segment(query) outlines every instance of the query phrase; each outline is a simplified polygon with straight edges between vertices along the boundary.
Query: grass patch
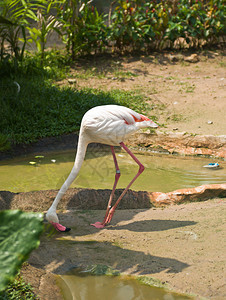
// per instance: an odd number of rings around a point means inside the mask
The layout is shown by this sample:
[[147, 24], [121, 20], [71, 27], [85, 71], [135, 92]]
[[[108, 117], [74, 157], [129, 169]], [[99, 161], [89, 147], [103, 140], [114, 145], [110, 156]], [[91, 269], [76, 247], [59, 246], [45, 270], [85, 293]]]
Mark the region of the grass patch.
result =
[[175, 122], [184, 121], [184, 118], [182, 114], [175, 114], [177, 113], [173, 114], [167, 118], [167, 120], [171, 120]]
[[219, 66], [223, 68], [226, 68], [226, 62], [225, 61], [221, 61], [220, 63], [219, 61]]
[[80, 70], [80, 72], [76, 71], [74, 75], [75, 78], [83, 79], [88, 80], [88, 79], [96, 77], [96, 78], [100, 79], [105, 78], [106, 75], [105, 72], [99, 71], [98, 72], [97, 68], [93, 67], [94, 68], [90, 68], [85, 70], [81, 72]]
[[115, 77], [122, 78], [127, 79], [125, 78], [137, 77], [138, 75], [132, 72], [128, 71], [126, 71], [118, 69], [118, 70], [115, 71], [114, 74]]
[[[119, 90], [103, 91], [99, 89], [89, 89], [85, 88], [78, 90], [74, 85], [58, 86], [57, 81], [71, 76], [69, 72], [70, 68], [70, 61], [67, 61], [62, 52], [55, 51], [50, 51], [45, 54], [44, 66], [42, 66], [39, 56], [28, 54], [22, 63], [15, 66], [12, 62], [8, 62], [0, 68], [1, 83], [0, 84], [0, 130], [1, 134], [0, 139], [0, 151], [5, 151], [10, 148], [10, 144], [30, 143], [36, 141], [41, 138], [52, 136], [57, 136], [79, 130], [82, 117], [87, 110], [98, 105], [115, 104], [126, 106], [145, 114], [149, 115], [150, 108], [145, 97], [142, 92], [123, 91]], [[114, 70], [111, 63], [105, 71], [98, 67], [86, 68], [85, 71], [74, 73], [74, 77], [84, 76], [87, 79], [93, 76], [98, 77], [106, 76], [106, 72], [116, 73], [123, 78], [137, 76], [130, 72], [121, 71], [118, 63]]]
[[180, 89], [179, 92], [181, 93], [185, 92], [186, 93], [193, 93], [196, 87], [195, 84], [193, 84], [191, 85], [186, 82], [185, 83], [183, 82], [179, 83], [184, 87]]
[[0, 293], [0, 300], [9, 300], [7, 299], [14, 300], [22, 299], [25, 300], [33, 300], [37, 299], [38, 300], [37, 296], [34, 293], [32, 288], [30, 284], [25, 283], [25, 282], [20, 274], [18, 274], [14, 281], [8, 285], [5, 291], [1, 292]]
[[[137, 95], [132, 92], [113, 90], [106, 92], [96, 89], [87, 89], [77, 90], [70, 87], [58, 87], [47, 80], [43, 80], [39, 78], [31, 79], [19, 78], [15, 80], [20, 84], [20, 93], [14, 93], [0, 89], [0, 103], [1, 107], [0, 116], [0, 129], [1, 133], [15, 143], [28, 143], [33, 142], [41, 138], [49, 136], [55, 136], [80, 130], [79, 128], [82, 117], [86, 111], [95, 106], [107, 104], [117, 104], [127, 106], [142, 113], [148, 113], [148, 106], [145, 101], [143, 95]], [[8, 79], [3, 83], [7, 86]]]
[[10, 149], [11, 146], [7, 136], [0, 133], [0, 152], [2, 151], [6, 151]]

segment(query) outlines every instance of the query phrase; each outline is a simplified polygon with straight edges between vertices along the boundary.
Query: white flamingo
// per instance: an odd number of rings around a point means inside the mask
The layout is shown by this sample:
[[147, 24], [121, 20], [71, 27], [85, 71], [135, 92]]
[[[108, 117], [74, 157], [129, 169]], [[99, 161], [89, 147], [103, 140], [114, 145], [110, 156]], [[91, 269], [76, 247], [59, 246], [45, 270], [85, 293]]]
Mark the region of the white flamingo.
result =
[[[70, 174], [62, 186], [46, 215], [47, 220], [59, 231], [69, 231], [70, 229], [60, 224], [56, 212], [57, 206], [60, 200], [67, 190], [78, 174], [83, 162], [88, 144], [93, 142], [98, 143], [106, 144], [110, 145], [116, 170], [115, 180], [108, 204], [105, 216], [103, 222], [97, 222], [94, 224], [90, 224], [98, 228], [102, 228], [111, 221], [115, 210], [120, 201], [132, 184], [143, 171], [144, 167], [131, 151], [127, 148], [123, 142], [129, 135], [141, 128], [150, 127], [156, 128], [159, 126], [148, 118], [126, 107], [115, 105], [104, 105], [95, 107], [86, 112], [82, 119], [77, 150], [77, 153], [74, 164]], [[112, 208], [111, 204], [118, 180], [120, 176], [120, 172], [115, 154], [114, 147], [120, 145], [134, 160], [138, 164], [139, 168], [138, 172], [120, 196]]]

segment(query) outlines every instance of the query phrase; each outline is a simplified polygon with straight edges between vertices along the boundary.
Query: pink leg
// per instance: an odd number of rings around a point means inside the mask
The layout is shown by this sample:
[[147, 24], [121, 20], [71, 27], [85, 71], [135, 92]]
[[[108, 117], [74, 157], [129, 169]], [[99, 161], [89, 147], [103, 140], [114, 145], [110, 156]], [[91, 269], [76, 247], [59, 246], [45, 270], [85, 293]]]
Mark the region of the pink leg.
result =
[[102, 228], [111, 221], [114, 214], [115, 210], [117, 207], [119, 203], [127, 191], [133, 183], [144, 170], [144, 166], [141, 163], [135, 156], [125, 145], [122, 141], [120, 144], [120, 146], [124, 148], [126, 152], [130, 155], [139, 166], [139, 169], [136, 175], [128, 185], [118, 199], [115, 204], [111, 209], [109, 206], [106, 213], [107, 217], [105, 216], [103, 223], [99, 223], [102, 225], [100, 226], [96, 226], [94, 227], [101, 228]]
[[104, 227], [109, 214], [110, 208], [111, 210], [111, 205], [112, 201], [115, 191], [117, 184], [121, 174], [119, 169], [118, 164], [115, 153], [114, 148], [115, 147], [111, 146], [111, 149], [115, 166], [116, 169], [115, 180], [111, 194], [109, 200], [106, 212], [105, 217], [103, 222], [97, 222], [93, 224], [90, 224], [97, 228], [102, 228]]
[[139, 169], [136, 175], [128, 185], [118, 199], [115, 204], [110, 210], [108, 216], [108, 217], [105, 224], [110, 223], [110, 221], [111, 221], [116, 208], [123, 197], [133, 183], [139, 176], [144, 170], [144, 166], [141, 163], [135, 156], [125, 145], [122, 141], [120, 144], [125, 150], [134, 160], [139, 166]]

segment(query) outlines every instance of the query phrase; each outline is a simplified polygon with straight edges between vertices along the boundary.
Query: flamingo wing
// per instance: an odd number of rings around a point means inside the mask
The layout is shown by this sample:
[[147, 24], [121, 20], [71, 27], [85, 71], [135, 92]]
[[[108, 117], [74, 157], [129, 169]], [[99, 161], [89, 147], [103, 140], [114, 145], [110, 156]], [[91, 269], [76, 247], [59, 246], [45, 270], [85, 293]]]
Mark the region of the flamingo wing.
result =
[[82, 122], [82, 126], [92, 141], [97, 142], [113, 145], [117, 144], [122, 141], [130, 134], [134, 132], [140, 128], [149, 127], [157, 127], [156, 124], [146, 117], [126, 107], [115, 105], [104, 105], [95, 107], [88, 111], [84, 116]]
[[115, 105], [106, 105], [102, 106], [99, 106], [94, 108], [89, 111], [94, 113], [92, 114], [95, 114], [95, 119], [99, 118], [103, 121], [103, 118], [114, 121], [122, 121], [129, 125], [135, 124], [135, 122], [150, 121], [150, 119], [143, 115], [136, 112], [129, 108], [123, 106]]
[[150, 121], [152, 122], [149, 118], [130, 109], [126, 107], [115, 105], [107, 105], [106, 108], [109, 109], [109, 112], [114, 115], [118, 117], [119, 119], [124, 120], [127, 125], [131, 125], [136, 123], [137, 122]]

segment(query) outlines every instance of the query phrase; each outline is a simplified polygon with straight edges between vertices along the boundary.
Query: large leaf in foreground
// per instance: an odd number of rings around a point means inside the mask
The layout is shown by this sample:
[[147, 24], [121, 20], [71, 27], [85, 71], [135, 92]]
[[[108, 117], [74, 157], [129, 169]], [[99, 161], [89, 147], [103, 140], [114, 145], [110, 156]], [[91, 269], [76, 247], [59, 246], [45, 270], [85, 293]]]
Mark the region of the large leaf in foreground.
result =
[[43, 218], [42, 214], [38, 213], [28, 213], [17, 210], [6, 210], [0, 212], [0, 291], [4, 290], [9, 282], [9, 281], [13, 280], [18, 271], [22, 264], [28, 257], [31, 251], [39, 246], [39, 237], [43, 229]]

